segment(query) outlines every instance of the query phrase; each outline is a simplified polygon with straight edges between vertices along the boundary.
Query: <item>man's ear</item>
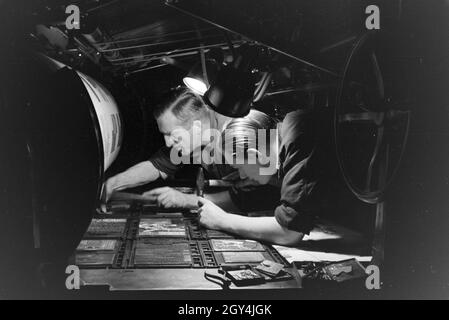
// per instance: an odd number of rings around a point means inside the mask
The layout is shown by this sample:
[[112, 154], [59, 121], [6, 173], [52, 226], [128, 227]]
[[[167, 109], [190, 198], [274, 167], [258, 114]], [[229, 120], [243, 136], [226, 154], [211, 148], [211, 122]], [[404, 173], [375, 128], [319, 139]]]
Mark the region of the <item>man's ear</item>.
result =
[[199, 147], [203, 144], [202, 129], [202, 124], [200, 120], [194, 120], [192, 124], [192, 128], [193, 148], [195, 149]]
[[262, 154], [261, 152], [254, 148], [250, 148], [247, 150], [248, 156], [248, 163], [251, 164], [256, 164], [258, 163], [262, 165], [265, 165], [269, 163], [269, 158]]
[[195, 137], [201, 137], [203, 131], [202, 124], [200, 120], [194, 120], [192, 124], [192, 128], [191, 129]]

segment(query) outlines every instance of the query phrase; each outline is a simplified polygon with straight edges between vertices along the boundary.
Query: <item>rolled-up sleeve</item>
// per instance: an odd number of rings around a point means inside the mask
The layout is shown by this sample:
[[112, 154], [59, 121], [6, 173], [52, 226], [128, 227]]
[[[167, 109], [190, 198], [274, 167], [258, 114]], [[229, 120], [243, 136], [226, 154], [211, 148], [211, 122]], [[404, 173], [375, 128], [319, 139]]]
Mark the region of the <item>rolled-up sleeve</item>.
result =
[[305, 234], [309, 234], [314, 227], [315, 223], [315, 216], [310, 213], [300, 212], [294, 209], [286, 204], [282, 204], [277, 207], [275, 211], [275, 216], [278, 223], [282, 226], [290, 230], [298, 232]]
[[[282, 185], [280, 204], [275, 211], [275, 217], [280, 225], [291, 230], [307, 234], [313, 229], [316, 216], [319, 210], [318, 200], [314, 196], [314, 191], [317, 182], [310, 176], [307, 168], [309, 158], [305, 158], [293, 165], [284, 177]], [[290, 161], [296, 161], [294, 156]]]
[[284, 129], [289, 129], [288, 133], [284, 135], [280, 154], [282, 182], [280, 204], [275, 210], [275, 216], [278, 223], [287, 229], [307, 234], [313, 229], [317, 215], [319, 215], [320, 208], [320, 200], [317, 196], [316, 190], [320, 173], [319, 163], [316, 160], [316, 151], [315, 138], [313, 132], [304, 128], [302, 119], [294, 118], [287, 118], [284, 124]]
[[177, 165], [173, 163], [170, 159], [170, 151], [171, 149], [167, 147], [163, 147], [152, 156], [149, 160], [154, 166], [155, 168], [171, 177], [173, 177], [176, 173], [182, 166], [182, 164]]

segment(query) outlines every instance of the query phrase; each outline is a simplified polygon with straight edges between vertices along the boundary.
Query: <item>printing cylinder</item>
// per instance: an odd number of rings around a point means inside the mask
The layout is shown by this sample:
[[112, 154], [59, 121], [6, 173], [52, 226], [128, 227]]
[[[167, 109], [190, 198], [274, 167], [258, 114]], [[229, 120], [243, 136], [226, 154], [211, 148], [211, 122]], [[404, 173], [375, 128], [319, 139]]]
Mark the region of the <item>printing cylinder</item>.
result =
[[2, 179], [0, 197], [0, 249], [5, 258], [2, 267], [14, 279], [21, 280], [19, 274], [32, 273], [40, 266], [47, 264], [66, 266], [71, 263], [68, 259], [74, 251], [88, 227], [99, 201], [105, 172], [117, 157], [123, 140], [123, 125], [118, 107], [110, 92], [93, 78], [46, 57], [34, 54], [14, 52], [4, 58], [0, 67], [0, 172]]

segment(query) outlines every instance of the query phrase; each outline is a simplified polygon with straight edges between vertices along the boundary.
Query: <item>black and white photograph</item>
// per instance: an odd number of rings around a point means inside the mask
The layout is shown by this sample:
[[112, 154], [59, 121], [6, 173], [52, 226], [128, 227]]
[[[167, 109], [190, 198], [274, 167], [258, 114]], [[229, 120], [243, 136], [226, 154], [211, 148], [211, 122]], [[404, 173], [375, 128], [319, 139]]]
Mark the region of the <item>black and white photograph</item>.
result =
[[0, 0], [0, 300], [153, 300], [155, 309], [174, 319], [274, 318], [297, 309], [300, 300], [449, 300], [449, 0]]

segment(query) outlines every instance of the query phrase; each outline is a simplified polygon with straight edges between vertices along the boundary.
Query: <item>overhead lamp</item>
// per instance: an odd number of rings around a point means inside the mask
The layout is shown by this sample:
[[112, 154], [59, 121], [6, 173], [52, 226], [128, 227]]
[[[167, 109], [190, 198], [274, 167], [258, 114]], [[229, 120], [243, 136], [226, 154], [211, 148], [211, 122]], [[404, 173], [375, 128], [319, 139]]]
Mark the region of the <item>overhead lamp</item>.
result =
[[190, 89], [199, 95], [203, 96], [210, 87], [212, 83], [214, 83], [216, 77], [219, 69], [218, 63], [215, 60], [209, 59], [205, 61], [205, 69], [202, 63], [197, 63], [190, 71], [187, 76], [183, 78], [184, 84]]
[[204, 100], [210, 108], [223, 115], [230, 117], [245, 117], [250, 111], [255, 92], [255, 79], [256, 75], [252, 72], [255, 60], [258, 54], [257, 49], [248, 45], [245, 45], [239, 48], [239, 53], [231, 64], [227, 65], [220, 70], [214, 82], [209, 89], [204, 95]]

